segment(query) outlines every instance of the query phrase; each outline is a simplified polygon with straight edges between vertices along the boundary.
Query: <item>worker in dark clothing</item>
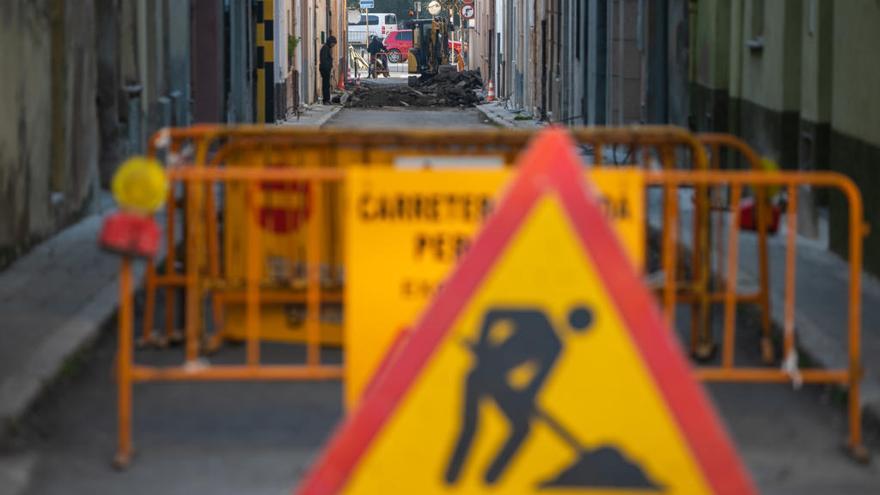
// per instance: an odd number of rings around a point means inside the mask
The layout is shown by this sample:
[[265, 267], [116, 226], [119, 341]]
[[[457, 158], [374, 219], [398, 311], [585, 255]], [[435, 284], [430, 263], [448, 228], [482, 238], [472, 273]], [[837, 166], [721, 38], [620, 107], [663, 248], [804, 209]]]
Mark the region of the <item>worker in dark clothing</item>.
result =
[[[545, 313], [538, 308], [493, 308], [484, 315], [478, 343], [469, 343], [475, 362], [466, 378], [462, 425], [455, 448], [449, 460], [445, 477], [447, 484], [454, 484], [459, 477], [477, 430], [480, 403], [489, 400], [494, 402], [510, 423], [508, 438], [484, 474], [486, 484], [495, 484], [530, 432], [532, 419], [537, 413], [536, 397], [563, 349], [563, 342]], [[589, 310], [582, 306], [574, 308], [569, 315], [569, 325], [577, 332], [590, 326], [592, 316]], [[522, 380], [511, 380], [518, 373]]]
[[331, 102], [330, 80], [333, 63], [333, 58], [332, 49], [336, 46], [337, 42], [336, 38], [330, 35], [320, 50], [319, 59], [319, 69], [322, 80], [322, 89], [323, 103], [328, 106]]
[[388, 69], [386, 52], [387, 50], [380, 37], [376, 35], [371, 35], [371, 40], [368, 46], [367, 50], [370, 55], [370, 60], [371, 68], [375, 67], [375, 62], [377, 57], [382, 64], [383, 70], [387, 73]]

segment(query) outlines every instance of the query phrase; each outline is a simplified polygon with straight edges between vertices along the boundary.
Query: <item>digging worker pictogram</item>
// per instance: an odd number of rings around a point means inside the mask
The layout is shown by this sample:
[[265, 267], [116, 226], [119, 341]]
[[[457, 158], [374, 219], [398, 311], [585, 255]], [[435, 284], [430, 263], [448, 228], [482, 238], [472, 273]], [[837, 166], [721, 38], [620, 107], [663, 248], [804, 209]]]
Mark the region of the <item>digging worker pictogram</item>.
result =
[[[563, 346], [562, 341], [543, 310], [532, 308], [493, 308], [485, 314], [477, 343], [469, 343], [475, 362], [466, 379], [461, 431], [444, 478], [449, 485], [455, 483], [458, 479], [474, 439], [478, 424], [480, 399], [488, 398], [494, 401], [510, 423], [509, 436], [483, 476], [488, 485], [498, 480], [519, 448], [530, 432], [532, 419], [538, 414], [536, 397], [558, 358]], [[591, 324], [592, 314], [586, 307], [578, 306], [569, 313], [568, 322], [572, 329], [578, 331], [586, 330]]]

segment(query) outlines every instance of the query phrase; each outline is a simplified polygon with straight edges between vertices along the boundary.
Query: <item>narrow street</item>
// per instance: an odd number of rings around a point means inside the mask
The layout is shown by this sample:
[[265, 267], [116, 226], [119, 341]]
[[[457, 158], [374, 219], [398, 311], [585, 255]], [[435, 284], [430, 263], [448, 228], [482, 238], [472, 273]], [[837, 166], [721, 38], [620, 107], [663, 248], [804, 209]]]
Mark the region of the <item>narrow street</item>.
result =
[[[113, 327], [106, 330], [95, 348], [72, 362], [59, 382], [51, 387], [2, 454], [26, 462], [29, 484], [23, 495], [125, 493], [134, 495], [211, 493], [224, 494], [289, 494], [342, 417], [341, 383], [208, 383], [152, 384], [136, 386], [134, 433], [136, 454], [132, 465], [122, 473], [110, 467], [115, 439], [115, 396], [111, 372], [116, 341]], [[789, 385], [729, 384], [708, 387], [715, 404], [763, 493], [773, 495], [874, 494], [880, 481], [880, 464], [860, 465], [849, 458], [842, 447], [846, 432], [845, 401], [843, 394], [825, 386], [808, 386], [796, 391]], [[758, 361], [756, 327], [749, 314], [742, 314], [737, 345], [738, 358], [747, 363]], [[137, 362], [160, 364], [180, 363], [183, 358], [180, 348], [169, 350], [141, 350], [136, 353]], [[266, 361], [278, 363], [302, 360], [301, 347], [263, 345]], [[218, 363], [242, 361], [242, 348], [231, 344], [210, 360]], [[870, 427], [866, 433], [869, 449], [880, 452], [880, 431]], [[340, 359], [338, 351], [326, 349], [329, 361]], [[686, 322], [686, 312], [680, 313], [679, 322]]]
[[[5, 462], [27, 477], [22, 490], [13, 495], [120, 493], [139, 494], [244, 493], [286, 494], [298, 483], [342, 416], [341, 383], [186, 383], [138, 385], [135, 389], [135, 458], [128, 470], [116, 471], [110, 465], [115, 439], [115, 393], [111, 374], [116, 345], [115, 327], [107, 326], [94, 348], [69, 361], [61, 378], [51, 386], [0, 451]], [[850, 459], [842, 447], [846, 433], [845, 394], [828, 386], [808, 386], [796, 391], [789, 385], [713, 384], [707, 388], [760, 488], [768, 494], [874, 493], [880, 484], [880, 464], [863, 466]], [[324, 126], [350, 128], [476, 128], [493, 125], [477, 110], [473, 108], [342, 108]], [[737, 345], [738, 361], [753, 364], [758, 362], [757, 319], [745, 310], [740, 313]], [[300, 346], [262, 345], [265, 361], [279, 363], [302, 361], [304, 351]], [[181, 348], [166, 350], [137, 350], [136, 361], [149, 364], [175, 364], [183, 361]], [[229, 344], [209, 359], [216, 363], [234, 363], [243, 360], [243, 348]], [[866, 431], [867, 445], [876, 452], [880, 449], [880, 431], [872, 424]], [[404, 79], [370, 82], [380, 88], [406, 84]], [[324, 349], [327, 359], [335, 363], [343, 358], [337, 349]], [[683, 325], [689, 318], [683, 309], [677, 320]], [[136, 322], [143, 315], [140, 297]]]
[[[114, 326], [105, 329], [95, 348], [71, 361], [59, 382], [49, 389], [3, 451], [4, 457], [20, 462], [29, 479], [24, 495], [63, 493], [88, 495], [96, 493], [163, 494], [220, 493], [281, 494], [295, 486], [342, 416], [341, 383], [197, 383], [136, 385], [134, 432], [136, 454], [131, 467], [119, 473], [110, 467], [115, 438], [115, 395], [111, 373], [116, 339]], [[763, 494], [826, 494], [833, 493], [872, 494], [880, 484], [880, 464], [860, 465], [849, 459], [842, 447], [846, 432], [844, 393], [825, 386], [808, 386], [796, 391], [789, 385], [743, 384], [718, 384], [707, 387]], [[476, 127], [490, 125], [476, 109], [423, 108], [342, 109], [326, 125], [335, 127], [420, 128]], [[737, 362], [758, 363], [757, 321], [752, 313], [740, 311], [737, 347]], [[301, 361], [304, 352], [300, 346], [263, 345], [264, 360], [277, 363]], [[170, 350], [138, 350], [135, 360], [146, 363], [171, 364], [183, 362], [182, 350], [178, 348]], [[229, 344], [209, 360], [219, 363], [242, 361], [243, 348]], [[880, 451], [879, 430], [870, 426], [866, 432], [869, 449]], [[330, 361], [342, 359], [338, 350], [326, 349]], [[680, 325], [688, 320], [686, 310], [677, 317]]]
[[880, 0], [6, 0], [0, 31], [0, 326], [0, 495], [217, 495], [452, 494], [880, 495], [880, 191], [880, 63]]
[[[407, 107], [399, 105], [379, 108], [344, 108], [326, 123], [324, 127], [344, 127], [360, 129], [369, 128], [435, 129], [453, 126], [460, 128], [470, 128], [488, 126], [493, 124], [475, 108], [413, 107]], [[395, 78], [388, 79], [365, 80], [360, 83], [376, 88], [380, 91], [385, 89], [407, 87], [407, 79]]]
[[453, 124], [457, 127], [465, 127], [470, 128], [487, 126], [492, 125], [478, 111], [472, 108], [464, 109], [424, 109], [397, 107], [386, 107], [388, 108], [376, 109], [346, 108], [337, 113], [326, 125], [326, 127], [338, 127], [361, 128], [367, 127], [384, 128], [409, 128], [428, 129], [440, 127], [447, 127]]
[[[298, 483], [342, 416], [342, 387], [340, 383], [185, 383], [136, 385], [135, 390], [134, 432], [136, 453], [130, 468], [118, 472], [110, 466], [115, 440], [115, 398], [112, 368], [116, 345], [115, 326], [107, 327], [94, 347], [69, 362], [61, 378], [44, 395], [0, 451], [5, 460], [27, 475], [26, 489], [14, 495], [125, 493], [134, 495], [212, 493], [287, 494]], [[845, 393], [826, 386], [808, 386], [796, 391], [789, 385], [713, 384], [707, 388], [763, 494], [872, 494], [880, 484], [880, 464], [860, 465], [849, 458], [842, 447], [846, 432]], [[475, 108], [422, 108], [343, 108], [324, 125], [341, 128], [475, 128], [493, 125]], [[757, 319], [744, 311], [740, 316], [737, 345], [738, 361], [758, 363]], [[279, 363], [302, 361], [302, 346], [263, 345], [264, 360]], [[151, 364], [175, 364], [183, 361], [181, 348], [166, 350], [137, 350], [136, 361]], [[242, 362], [243, 348], [229, 344], [209, 360], [218, 363]], [[869, 449], [880, 452], [880, 431], [871, 423], [865, 433]], [[407, 84], [403, 79], [367, 83], [384, 88]], [[325, 348], [325, 357], [333, 363], [343, 358], [338, 350]], [[688, 319], [686, 309], [677, 317], [682, 326]], [[136, 322], [142, 314], [141, 298]]]

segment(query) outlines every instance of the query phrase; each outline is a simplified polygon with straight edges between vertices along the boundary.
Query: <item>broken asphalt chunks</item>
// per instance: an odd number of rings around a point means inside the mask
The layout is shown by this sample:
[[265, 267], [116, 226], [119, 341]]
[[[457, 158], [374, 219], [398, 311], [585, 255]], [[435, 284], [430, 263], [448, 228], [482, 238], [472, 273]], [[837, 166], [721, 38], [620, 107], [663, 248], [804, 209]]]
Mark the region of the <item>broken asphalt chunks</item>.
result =
[[354, 90], [346, 105], [350, 107], [370, 108], [390, 106], [401, 107], [470, 107], [480, 103], [481, 97], [479, 93], [482, 89], [482, 80], [478, 71], [464, 71], [462, 72], [446, 72], [434, 75], [424, 75], [410, 78], [408, 85], [381, 82], [363, 81]]

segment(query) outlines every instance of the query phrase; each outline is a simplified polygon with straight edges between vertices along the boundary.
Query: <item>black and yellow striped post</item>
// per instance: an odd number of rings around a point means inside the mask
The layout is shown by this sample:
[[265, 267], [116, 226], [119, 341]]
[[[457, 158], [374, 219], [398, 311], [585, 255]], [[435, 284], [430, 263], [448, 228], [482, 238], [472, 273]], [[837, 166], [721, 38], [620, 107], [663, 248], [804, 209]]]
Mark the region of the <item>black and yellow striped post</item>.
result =
[[274, 63], [274, 6], [275, 0], [257, 0], [254, 5], [255, 14], [256, 58], [256, 121], [262, 123], [274, 123], [275, 119]]

